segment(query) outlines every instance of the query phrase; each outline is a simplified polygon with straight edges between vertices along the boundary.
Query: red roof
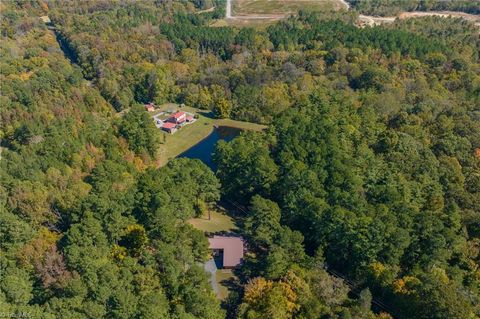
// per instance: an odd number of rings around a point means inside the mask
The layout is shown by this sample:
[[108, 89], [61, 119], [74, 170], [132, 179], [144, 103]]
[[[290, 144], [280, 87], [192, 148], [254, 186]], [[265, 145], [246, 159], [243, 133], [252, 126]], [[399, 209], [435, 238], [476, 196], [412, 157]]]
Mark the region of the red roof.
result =
[[240, 263], [243, 258], [244, 254], [244, 243], [242, 237], [217, 236], [212, 237], [214, 238], [209, 238], [209, 249], [223, 249], [223, 267], [235, 267]]
[[176, 127], [176, 124], [174, 123], [165, 122], [162, 127], [162, 128], [171, 129]]
[[175, 113], [172, 115], [172, 117], [177, 119], [185, 115], [185, 113], [180, 111]]
[[195, 118], [192, 116], [187, 116], [187, 120], [190, 121], [191, 121]]

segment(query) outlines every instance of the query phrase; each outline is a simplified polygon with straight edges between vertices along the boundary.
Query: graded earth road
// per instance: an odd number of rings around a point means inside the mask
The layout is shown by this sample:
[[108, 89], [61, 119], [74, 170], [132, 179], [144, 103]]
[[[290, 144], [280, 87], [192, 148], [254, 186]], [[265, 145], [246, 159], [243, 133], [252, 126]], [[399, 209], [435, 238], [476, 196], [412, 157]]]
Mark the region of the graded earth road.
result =
[[[383, 16], [372, 16], [360, 14], [359, 16], [359, 20], [364, 21], [369, 25], [374, 25], [384, 23], [389, 23], [394, 22], [396, 18], [403, 19], [428, 16], [453, 17], [460, 17], [472, 22], [477, 26], [480, 26], [480, 16], [466, 13], [462, 12], [452, 11], [415, 11], [407, 12], [409, 11], [404, 11], [395, 16], [381, 17]], [[351, 7], [350, 4], [344, 0], [339, 0], [345, 7], [348, 11]]]
[[217, 268], [214, 259], [210, 259], [204, 264], [204, 268], [206, 272], [210, 274], [210, 283], [212, 288], [217, 296], [221, 295], [220, 294], [220, 289], [216, 280], [216, 274]]
[[227, 0], [226, 9], [226, 17], [227, 19], [231, 19], [232, 18], [231, 11], [231, 0]]

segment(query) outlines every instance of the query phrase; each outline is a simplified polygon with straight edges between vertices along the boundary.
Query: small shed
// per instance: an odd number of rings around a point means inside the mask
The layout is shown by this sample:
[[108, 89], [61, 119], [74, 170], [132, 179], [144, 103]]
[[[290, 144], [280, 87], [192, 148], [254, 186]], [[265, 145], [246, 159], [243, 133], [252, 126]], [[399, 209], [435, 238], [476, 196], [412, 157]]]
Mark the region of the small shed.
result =
[[240, 264], [243, 260], [244, 254], [244, 241], [242, 237], [228, 236], [215, 236], [209, 239], [209, 248], [213, 250], [214, 255], [222, 258], [223, 264], [223, 268], [234, 268]]
[[50, 24], [51, 22], [51, 18], [50, 20], [49, 16], [45, 15], [46, 16], [42, 16], [41, 15], [40, 20], [46, 24]]
[[146, 111], [147, 110], [148, 112], [152, 112], [155, 111], [155, 108], [153, 103], [149, 103], [144, 105]]

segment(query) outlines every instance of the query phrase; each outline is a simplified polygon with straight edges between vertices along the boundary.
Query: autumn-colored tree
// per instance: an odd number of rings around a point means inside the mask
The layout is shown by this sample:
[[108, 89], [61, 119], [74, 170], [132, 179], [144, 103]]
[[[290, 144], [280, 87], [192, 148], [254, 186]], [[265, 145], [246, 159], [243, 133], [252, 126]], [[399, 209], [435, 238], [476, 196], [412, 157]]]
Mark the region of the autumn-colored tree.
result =
[[293, 318], [294, 311], [298, 310], [297, 299], [297, 295], [289, 284], [283, 281], [277, 282], [269, 281], [261, 277], [253, 279], [246, 286], [242, 304], [239, 307], [239, 318], [261, 318], [266, 315], [274, 319]]
[[128, 225], [125, 231], [125, 234], [120, 241], [120, 245], [125, 247], [132, 255], [137, 256], [141, 253], [148, 241], [148, 238], [145, 230], [143, 226], [139, 225]]

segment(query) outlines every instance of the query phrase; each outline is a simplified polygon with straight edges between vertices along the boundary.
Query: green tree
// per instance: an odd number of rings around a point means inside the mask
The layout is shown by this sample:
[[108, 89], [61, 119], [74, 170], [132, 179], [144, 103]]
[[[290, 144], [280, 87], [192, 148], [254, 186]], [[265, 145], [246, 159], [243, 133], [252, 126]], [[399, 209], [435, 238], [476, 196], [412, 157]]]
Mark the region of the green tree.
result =
[[141, 105], [134, 105], [123, 117], [119, 125], [119, 133], [125, 138], [129, 144], [130, 148], [138, 154], [147, 153], [151, 156], [155, 156], [159, 143], [159, 132], [149, 115], [145, 111]]
[[8, 268], [6, 271], [2, 270], [1, 278], [0, 283], [0, 288], [5, 296], [7, 301], [13, 304], [20, 305], [27, 305], [33, 297], [33, 283], [29, 279], [28, 273], [20, 269]]
[[261, 196], [255, 195], [251, 201], [251, 205], [249, 210], [249, 214], [244, 223], [245, 233], [252, 238], [256, 245], [262, 245], [271, 246], [278, 233], [281, 229], [280, 220], [281, 215], [279, 207], [275, 202], [262, 198]]
[[217, 175], [222, 182], [223, 188], [223, 193], [232, 198], [248, 201], [250, 196], [257, 194], [264, 195], [268, 194], [277, 178], [278, 168], [269, 154], [269, 146], [262, 135], [252, 134], [246, 133], [230, 142], [219, 141], [213, 156], [214, 160], [217, 165]]

